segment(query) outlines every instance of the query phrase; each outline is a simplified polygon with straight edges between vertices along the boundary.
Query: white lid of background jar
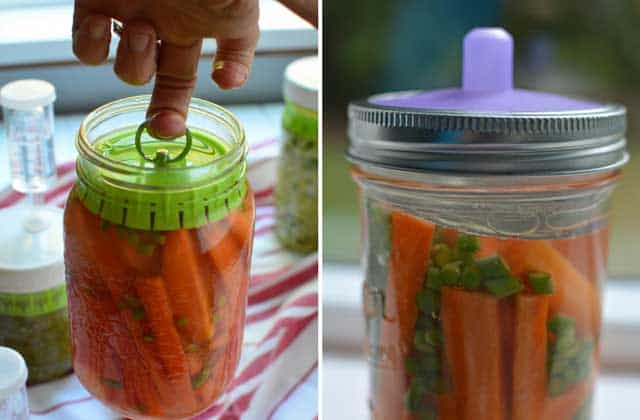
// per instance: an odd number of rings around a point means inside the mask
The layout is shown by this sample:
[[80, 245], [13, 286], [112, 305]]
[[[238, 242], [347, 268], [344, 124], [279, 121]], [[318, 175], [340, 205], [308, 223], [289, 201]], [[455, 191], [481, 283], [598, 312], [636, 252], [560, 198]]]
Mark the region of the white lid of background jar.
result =
[[285, 71], [285, 79], [283, 89], [283, 93], [286, 100], [302, 107], [315, 111], [317, 111], [318, 105], [318, 91], [320, 83], [320, 65], [317, 55], [296, 60], [288, 65]]
[[26, 364], [22, 356], [14, 350], [9, 348], [0, 346], [0, 401], [1, 401], [11, 396], [20, 390], [26, 383], [28, 375], [28, 372]]
[[35, 79], [25, 79], [11, 82], [5, 85], [0, 91], [0, 103], [3, 107], [20, 110], [28, 110], [42, 106], [46, 106], [54, 102], [56, 98], [55, 87], [47, 81]]

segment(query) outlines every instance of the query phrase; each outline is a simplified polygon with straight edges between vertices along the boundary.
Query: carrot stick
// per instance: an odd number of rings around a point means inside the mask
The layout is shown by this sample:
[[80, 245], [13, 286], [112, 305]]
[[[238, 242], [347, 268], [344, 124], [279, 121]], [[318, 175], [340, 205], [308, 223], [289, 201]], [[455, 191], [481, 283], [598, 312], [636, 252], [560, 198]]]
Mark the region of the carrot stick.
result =
[[[67, 254], [74, 257], [66, 260], [72, 260], [77, 264], [83, 263], [90, 266], [91, 271], [115, 273], [124, 273], [124, 268], [117, 252], [117, 248], [111, 243], [104, 241], [103, 233], [99, 217], [93, 214], [77, 199], [72, 199], [67, 204], [64, 220], [65, 228], [65, 247]], [[85, 267], [79, 268], [80, 272], [89, 270]]]
[[571, 261], [578, 271], [598, 289], [606, 274], [607, 258], [609, 229], [605, 227], [589, 234], [576, 237], [566, 238], [554, 240], [552, 245], [569, 261]]
[[[220, 341], [229, 336], [229, 323], [239, 317], [244, 319], [243, 315], [246, 305], [246, 299], [249, 280], [249, 272], [252, 248], [253, 210], [252, 202], [249, 202], [242, 212], [238, 211], [232, 212], [227, 219], [199, 228], [198, 235], [201, 247], [207, 254], [212, 265], [217, 279], [215, 286], [216, 295], [215, 312], [223, 332], [213, 339], [220, 345]], [[225, 301], [220, 302], [223, 296]]]
[[440, 395], [438, 398], [438, 420], [458, 420], [457, 402], [453, 393], [447, 393], [449, 394]]
[[458, 420], [502, 420], [506, 418], [506, 408], [504, 378], [504, 368], [502, 362], [500, 304], [500, 300], [486, 294], [443, 286], [442, 293], [441, 315], [445, 345], [445, 356], [449, 364], [453, 379], [453, 395], [458, 404]]
[[201, 263], [198, 257], [199, 251], [188, 230], [177, 230], [166, 233], [166, 242], [162, 250], [162, 269], [167, 294], [170, 300], [172, 312], [180, 326], [180, 332], [188, 340], [199, 344], [208, 342], [213, 336], [212, 306], [208, 301], [208, 288], [212, 287], [201, 271]]
[[497, 254], [499, 249], [500, 240], [495, 237], [483, 236], [479, 238], [480, 246], [480, 250], [474, 254], [475, 259], [480, 259], [488, 257]]
[[404, 405], [404, 401], [407, 385], [404, 361], [412, 350], [414, 329], [418, 313], [415, 299], [418, 292], [422, 287], [429, 257], [435, 226], [422, 220], [395, 210], [391, 216], [391, 246], [389, 275], [385, 303], [385, 317], [382, 322], [380, 340], [384, 353], [383, 357], [388, 360], [388, 366], [380, 367], [376, 393], [373, 397], [375, 418], [386, 419], [397, 418], [403, 415], [411, 415]]
[[151, 330], [145, 337], [149, 345], [153, 347], [160, 358], [164, 367], [167, 378], [173, 383], [174, 389], [188, 401], [192, 396], [187, 362], [180, 338], [174, 326], [173, 316], [169, 302], [169, 297], [164, 287], [164, 283], [162, 277], [149, 277], [147, 278], [138, 278], [135, 283], [137, 293], [143, 305]]
[[549, 300], [549, 309], [552, 315], [560, 313], [575, 319], [578, 330], [585, 334], [597, 337], [600, 329], [601, 310], [599, 296], [593, 285], [573, 267], [571, 263], [565, 258], [548, 241], [536, 240], [505, 240], [501, 246], [501, 254], [512, 269], [513, 273], [522, 277], [529, 271], [538, 271], [551, 273], [554, 285], [554, 291]]
[[558, 397], [550, 398], [546, 400], [545, 416], [542, 418], [549, 419], [559, 419], [557, 420], [571, 419], [582, 405], [592, 393], [597, 373], [594, 369], [591, 375], [562, 394]]
[[548, 295], [532, 295], [518, 294], [515, 298], [515, 309], [514, 348], [512, 398], [512, 420], [538, 420], [543, 418], [544, 406], [547, 393], [547, 335]]
[[[140, 413], [146, 415], [162, 416], [165, 412], [161, 404], [159, 396], [148, 371], [142, 365], [137, 362], [133, 355], [126, 355], [126, 357], [121, 357], [122, 373], [121, 383], [115, 388], [123, 388], [127, 395], [128, 405], [120, 405], [120, 409], [128, 407], [127, 412], [132, 413]], [[115, 384], [108, 385], [113, 387]]]
[[[239, 263], [240, 256], [243, 250], [242, 237], [236, 237], [236, 233], [228, 220], [222, 220], [201, 228], [198, 233], [201, 243], [210, 260], [215, 271], [218, 275], [218, 280], [222, 282], [228, 293], [233, 292], [237, 287], [234, 271]], [[233, 296], [228, 296], [229, 300], [234, 301]], [[238, 232], [238, 235], [244, 235], [244, 232]]]
[[416, 295], [423, 285], [433, 237], [435, 230], [434, 226], [417, 218], [396, 211], [392, 213], [391, 256], [389, 275], [389, 284], [396, 294], [395, 299], [390, 298], [386, 299], [386, 316], [397, 321], [400, 329], [400, 341], [399, 345], [404, 356], [408, 355], [412, 347], [414, 330], [418, 312], [415, 300]]
[[158, 248], [157, 246], [152, 255], [141, 255], [139, 251], [126, 240], [120, 239], [116, 239], [116, 242], [122, 256], [123, 261], [126, 263], [128, 268], [136, 273], [157, 274], [161, 265], [158, 256]]

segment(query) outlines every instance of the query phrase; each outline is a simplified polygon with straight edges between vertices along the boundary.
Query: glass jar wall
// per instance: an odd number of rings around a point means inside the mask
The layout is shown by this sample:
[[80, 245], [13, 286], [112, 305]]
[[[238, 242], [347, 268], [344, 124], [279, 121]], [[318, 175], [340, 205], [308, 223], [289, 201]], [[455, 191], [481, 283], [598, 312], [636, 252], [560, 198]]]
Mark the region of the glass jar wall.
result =
[[143, 158], [135, 148], [134, 134], [148, 104], [148, 97], [137, 97], [106, 105], [93, 113], [84, 122], [79, 135], [78, 182], [71, 194], [65, 210], [65, 254], [74, 368], [81, 382], [97, 398], [124, 415], [135, 418], [184, 418], [199, 413], [216, 401], [232, 378], [239, 359], [242, 342], [252, 244], [254, 213], [253, 197], [246, 179], [246, 147], [241, 127], [228, 111], [207, 102], [194, 100], [191, 106], [189, 126], [193, 134], [193, 143], [183, 159], [166, 164], [188, 146], [186, 139], [167, 144], [143, 135], [141, 151], [149, 157], [163, 149], [164, 163]]
[[616, 178], [615, 172], [598, 177], [545, 179], [551, 184], [533, 182], [519, 186], [518, 181], [487, 177], [474, 179], [475, 187], [458, 178], [456, 187], [384, 179], [357, 169], [353, 172], [361, 188], [365, 236], [364, 249], [365, 273], [364, 296], [371, 380], [370, 406], [373, 419], [507, 419], [590, 419], [594, 382], [598, 374], [601, 324], [601, 286], [605, 277], [608, 235], [608, 200]]

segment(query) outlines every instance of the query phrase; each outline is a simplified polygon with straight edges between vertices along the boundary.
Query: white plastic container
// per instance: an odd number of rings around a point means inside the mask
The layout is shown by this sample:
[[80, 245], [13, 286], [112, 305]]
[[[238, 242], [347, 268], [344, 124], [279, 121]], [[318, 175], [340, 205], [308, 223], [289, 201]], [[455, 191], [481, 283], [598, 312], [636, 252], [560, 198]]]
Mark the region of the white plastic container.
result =
[[26, 389], [26, 384], [28, 373], [25, 361], [19, 353], [7, 347], [0, 347], [0, 419], [5, 420], [25, 420], [29, 418], [29, 412], [28, 399]]

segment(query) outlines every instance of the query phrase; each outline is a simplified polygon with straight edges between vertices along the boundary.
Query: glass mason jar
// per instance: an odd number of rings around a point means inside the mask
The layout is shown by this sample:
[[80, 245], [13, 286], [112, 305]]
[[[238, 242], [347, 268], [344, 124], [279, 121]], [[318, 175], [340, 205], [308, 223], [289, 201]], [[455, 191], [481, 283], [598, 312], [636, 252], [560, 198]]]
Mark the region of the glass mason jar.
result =
[[[354, 165], [353, 175], [360, 188], [363, 226], [364, 304], [368, 340], [366, 347], [370, 365], [370, 406], [372, 419], [500, 420], [505, 419], [567, 420], [591, 418], [591, 403], [599, 365], [602, 296], [601, 289], [606, 273], [610, 195], [628, 158], [625, 148], [625, 108], [524, 91], [490, 92], [489, 111], [477, 111], [484, 95], [468, 88], [469, 76], [460, 90], [379, 95], [350, 105], [350, 158]], [[478, 38], [489, 43], [500, 57], [506, 32], [474, 31], [465, 42], [465, 72], [476, 70], [473, 56]], [[437, 109], [442, 98], [447, 96], [446, 109]]]
[[126, 417], [156, 419], [185, 418], [203, 411], [219, 397], [233, 376], [238, 363], [242, 342], [253, 234], [254, 202], [246, 177], [246, 144], [242, 127], [228, 111], [214, 104], [194, 98], [190, 106], [187, 137], [171, 141], [154, 140], [138, 123], [144, 120], [150, 97], [140, 96], [109, 103], [89, 114], [82, 124], [78, 136], [77, 182], [68, 200], [65, 212], [65, 259], [74, 369], [80, 381], [97, 398]]
[[63, 251], [62, 210], [52, 205], [44, 205], [45, 192], [55, 184], [57, 177], [53, 146], [55, 88], [48, 81], [28, 79], [13, 81], [0, 89], [0, 103], [2, 107], [10, 167], [12, 186], [15, 191], [27, 195], [23, 200], [0, 210], [0, 285], [0, 346], [9, 347], [19, 352], [25, 359], [29, 370], [29, 384], [36, 384], [60, 377], [71, 371], [71, 351], [64, 271]]
[[287, 67], [284, 86], [285, 106], [282, 119], [283, 135], [283, 142], [278, 169], [278, 179], [275, 191], [276, 222], [275, 227], [276, 236], [284, 246], [294, 251], [305, 253], [316, 251], [318, 238], [318, 136], [317, 91], [319, 80], [319, 66], [317, 57], [307, 57], [294, 62]]
[[62, 259], [62, 217], [58, 218], [59, 225], [55, 229], [59, 237], [51, 236], [50, 244], [55, 244], [57, 261], [44, 266], [24, 268], [15, 266], [9, 269], [5, 266], [0, 268], [0, 345], [15, 349], [24, 357], [29, 369], [29, 384], [33, 385], [55, 379], [71, 372], [71, 346], [69, 338], [69, 325], [66, 293], [64, 279], [64, 267]]

